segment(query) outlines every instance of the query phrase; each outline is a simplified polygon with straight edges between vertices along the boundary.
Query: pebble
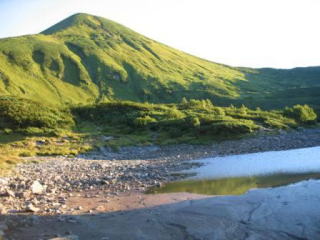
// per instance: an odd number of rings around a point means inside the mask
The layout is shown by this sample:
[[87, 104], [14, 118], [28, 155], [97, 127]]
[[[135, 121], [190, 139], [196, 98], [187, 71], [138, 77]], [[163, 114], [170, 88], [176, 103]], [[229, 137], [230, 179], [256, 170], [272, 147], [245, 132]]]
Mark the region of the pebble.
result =
[[28, 212], [34, 212], [35, 213], [39, 211], [40, 209], [36, 207], [31, 203], [29, 203], [28, 205], [27, 203], [26, 210]]

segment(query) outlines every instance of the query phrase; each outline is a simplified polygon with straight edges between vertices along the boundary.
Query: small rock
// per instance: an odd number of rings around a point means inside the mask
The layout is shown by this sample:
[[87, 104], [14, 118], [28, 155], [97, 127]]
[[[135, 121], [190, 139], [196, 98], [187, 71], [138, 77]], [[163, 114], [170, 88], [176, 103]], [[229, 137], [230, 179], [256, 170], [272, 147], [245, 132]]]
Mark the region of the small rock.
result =
[[31, 212], [36, 212], [40, 211], [40, 209], [36, 207], [31, 203], [29, 203], [26, 207], [26, 211]]
[[12, 191], [8, 189], [7, 191], [6, 189], [6, 196], [13, 197], [14, 198], [15, 197], [15, 193]]
[[101, 180], [101, 184], [104, 185], [109, 185], [110, 184], [109, 181], [105, 180]]
[[43, 185], [38, 181], [34, 181], [31, 186], [31, 190], [33, 194], [41, 194], [43, 193], [45, 189]]
[[18, 192], [20, 193], [15, 193], [15, 196], [19, 198], [24, 198], [25, 199], [30, 197], [30, 192]]
[[4, 186], [8, 184], [8, 179], [4, 178], [0, 178], [0, 186]]

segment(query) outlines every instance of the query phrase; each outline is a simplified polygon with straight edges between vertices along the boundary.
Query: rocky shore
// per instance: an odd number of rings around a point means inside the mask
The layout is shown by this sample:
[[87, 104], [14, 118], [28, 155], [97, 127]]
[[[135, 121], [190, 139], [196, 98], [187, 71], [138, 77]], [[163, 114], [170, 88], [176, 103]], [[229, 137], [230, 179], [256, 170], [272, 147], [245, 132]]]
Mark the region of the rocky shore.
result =
[[[171, 172], [191, 167], [191, 164], [175, 161], [171, 159], [135, 160], [102, 160], [103, 156], [98, 160], [92, 160], [80, 158], [67, 158], [63, 157], [47, 158], [41, 158], [42, 162], [21, 165], [16, 168], [16, 174], [10, 178], [1, 178], [1, 208], [2, 214], [16, 214], [26, 212], [33, 212], [39, 214], [62, 214], [71, 213], [77, 209], [67, 208], [66, 202], [69, 197], [76, 196], [80, 196], [91, 197], [93, 191], [95, 196], [102, 195], [107, 198], [123, 192], [134, 191], [144, 192], [149, 186], [157, 186], [164, 182], [175, 180], [182, 176], [176, 175], [172, 175]], [[81, 210], [82, 206], [78, 206], [78, 210]]]
[[106, 202], [111, 201], [113, 197], [123, 193], [132, 193], [143, 192], [150, 187], [159, 186], [163, 183], [184, 177], [173, 172], [193, 167], [187, 160], [225, 155], [297, 148], [316, 146], [320, 145], [320, 129], [302, 129], [297, 131], [283, 132], [276, 134], [263, 134], [258, 136], [236, 140], [225, 141], [204, 146], [192, 145], [158, 146], [134, 147], [122, 147], [118, 153], [106, 148], [100, 148], [99, 151], [72, 158], [66, 157], [33, 157], [27, 159], [29, 163], [18, 165], [11, 176], [0, 178], [0, 233], [10, 231], [6, 228], [12, 224], [17, 229], [17, 219], [8, 216], [16, 215], [23, 219], [22, 215], [32, 215], [33, 219], [27, 216], [24, 219], [30, 219], [32, 225], [35, 216], [54, 215], [68, 215], [91, 214], [101, 212], [97, 207], [90, 209], [80, 204], [84, 201], [78, 201], [79, 205], [70, 204], [69, 200], [75, 197], [86, 199], [98, 199]]

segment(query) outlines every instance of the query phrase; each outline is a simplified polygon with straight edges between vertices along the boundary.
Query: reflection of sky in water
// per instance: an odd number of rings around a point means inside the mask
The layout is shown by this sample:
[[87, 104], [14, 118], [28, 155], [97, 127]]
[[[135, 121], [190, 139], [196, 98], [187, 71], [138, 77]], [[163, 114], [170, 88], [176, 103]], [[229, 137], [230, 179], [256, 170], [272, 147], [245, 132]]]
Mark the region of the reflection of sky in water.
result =
[[266, 152], [249, 154], [236, 155], [221, 157], [209, 158], [193, 161], [204, 163], [205, 165], [198, 168], [185, 171], [184, 172], [188, 173], [192, 172], [198, 175], [192, 178], [208, 178], [212, 179], [216, 178], [231, 177], [243, 176], [260, 175], [276, 173], [291, 173], [314, 172], [320, 172], [320, 147], [313, 147], [311, 148], [307, 148], [291, 150]]

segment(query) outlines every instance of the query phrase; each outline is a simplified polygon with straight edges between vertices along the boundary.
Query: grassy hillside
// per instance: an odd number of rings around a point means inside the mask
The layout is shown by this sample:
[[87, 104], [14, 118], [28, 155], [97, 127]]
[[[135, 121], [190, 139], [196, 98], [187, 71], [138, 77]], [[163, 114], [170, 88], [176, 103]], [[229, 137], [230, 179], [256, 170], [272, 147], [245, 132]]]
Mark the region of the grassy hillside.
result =
[[320, 104], [320, 98], [317, 90], [320, 86], [320, 68], [313, 68], [286, 70], [234, 68], [201, 59], [172, 48], [143, 36], [121, 25], [106, 19], [86, 14], [77, 14], [70, 17], [39, 34], [5, 39], [0, 40], [0, 95], [13, 95], [42, 101], [54, 105], [64, 105], [85, 104], [103, 101], [107, 99], [118, 99], [145, 102], [144, 101], [159, 103], [174, 102], [180, 102], [183, 97], [198, 99], [210, 99], [215, 103], [220, 105], [237, 104], [245, 103], [252, 106], [260, 106], [270, 108], [276, 108], [280, 106], [306, 103], [313, 104]]
[[320, 67], [308, 67], [304, 68], [284, 69], [273, 69], [269, 68], [257, 69], [241, 69], [246, 75], [245, 77], [248, 81], [242, 81], [235, 84], [240, 90], [240, 98], [236, 101], [242, 104], [267, 107], [268, 108], [279, 108], [301, 103], [316, 106], [320, 104]]
[[200, 98], [209, 96], [238, 97], [237, 89], [232, 83], [243, 78], [244, 74], [232, 68], [203, 60], [189, 55], [156, 42], [111, 21], [105, 19], [84, 14], [77, 14], [46, 30], [41, 34], [0, 40], [0, 89], [2, 94], [23, 96], [34, 99], [40, 99], [52, 103], [86, 103], [107, 98], [113, 98], [137, 101], [147, 101], [160, 102], [180, 100], [183, 96], [192, 97], [196, 96]]

